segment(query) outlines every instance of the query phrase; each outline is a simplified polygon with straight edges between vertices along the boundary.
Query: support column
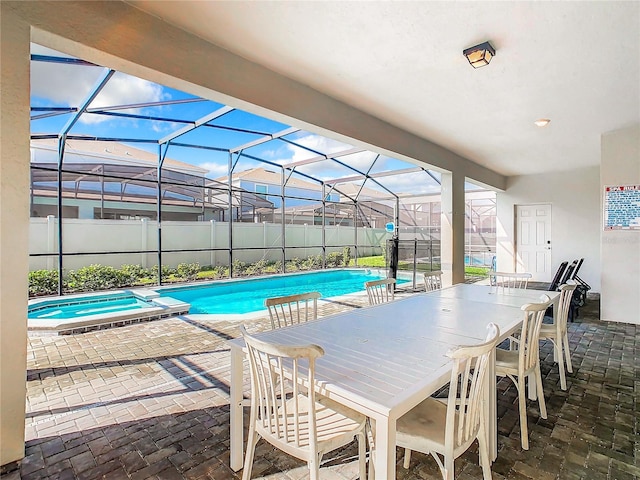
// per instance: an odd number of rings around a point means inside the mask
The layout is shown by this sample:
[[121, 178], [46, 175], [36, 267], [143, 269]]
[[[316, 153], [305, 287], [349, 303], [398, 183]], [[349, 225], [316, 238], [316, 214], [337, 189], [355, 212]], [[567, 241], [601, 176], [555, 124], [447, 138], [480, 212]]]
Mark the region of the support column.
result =
[[[217, 247], [216, 232], [216, 220], [210, 220], [210, 248], [213, 249]], [[216, 265], [217, 260], [216, 255], [216, 251], [211, 250], [210, 255], [210, 263], [213, 269]]]
[[464, 282], [464, 269], [465, 205], [464, 175], [453, 172], [442, 174], [441, 179], [441, 263], [441, 268], [443, 272], [443, 285], [450, 285]]
[[[141, 227], [141, 237], [140, 250], [145, 251], [149, 249], [148, 238], [148, 218], [142, 218], [140, 223]], [[147, 253], [142, 253], [141, 258], [141, 266], [144, 268], [148, 268]]]
[[29, 169], [30, 155], [29, 144], [30, 128], [29, 124], [30, 102], [30, 27], [19, 18], [4, 2], [0, 2], [0, 55], [2, 62], [0, 73], [0, 271], [0, 473], [17, 466], [24, 455], [25, 426], [26, 366], [28, 279], [29, 181]]
[[[47, 253], [52, 254], [56, 254], [56, 249], [57, 221], [55, 215], [47, 215]], [[47, 256], [47, 270], [53, 270], [56, 264], [54, 256]]]

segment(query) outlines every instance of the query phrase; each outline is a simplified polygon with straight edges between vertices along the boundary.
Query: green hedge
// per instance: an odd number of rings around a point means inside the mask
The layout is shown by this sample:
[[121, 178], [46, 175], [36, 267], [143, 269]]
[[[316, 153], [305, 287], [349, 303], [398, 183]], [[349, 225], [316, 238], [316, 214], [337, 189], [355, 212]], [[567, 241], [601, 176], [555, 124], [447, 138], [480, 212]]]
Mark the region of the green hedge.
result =
[[[148, 269], [138, 265], [124, 265], [119, 268], [95, 264], [72, 271], [63, 273], [63, 290], [70, 293], [85, 292], [157, 284], [158, 266], [156, 265]], [[229, 270], [227, 266], [207, 266], [203, 268], [197, 263], [181, 263], [175, 269], [162, 265], [162, 282], [178, 282], [227, 278]], [[37, 270], [29, 273], [29, 296], [55, 295], [58, 291], [58, 272], [54, 270]], [[238, 260], [233, 262], [233, 276], [251, 276], [282, 272], [282, 261], [271, 262], [263, 259], [251, 265]], [[322, 255], [317, 255], [302, 259], [296, 257], [286, 262], [286, 272], [314, 270], [322, 269]], [[350, 247], [345, 247], [342, 252], [330, 252], [326, 258], [326, 268], [334, 268], [346, 266], [351, 262]]]

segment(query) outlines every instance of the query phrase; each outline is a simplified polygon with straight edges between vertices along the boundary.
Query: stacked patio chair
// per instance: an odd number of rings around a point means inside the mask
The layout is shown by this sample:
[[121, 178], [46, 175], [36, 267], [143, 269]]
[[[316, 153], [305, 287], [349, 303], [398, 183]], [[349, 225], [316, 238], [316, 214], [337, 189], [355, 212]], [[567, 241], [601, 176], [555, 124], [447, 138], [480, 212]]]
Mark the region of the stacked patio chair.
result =
[[579, 316], [579, 308], [585, 305], [587, 298], [587, 292], [591, 289], [590, 285], [583, 280], [578, 276], [578, 272], [583, 263], [584, 258], [581, 258], [578, 262], [571, 278], [575, 282], [577, 286], [573, 294], [570, 310], [570, 320], [572, 321]]

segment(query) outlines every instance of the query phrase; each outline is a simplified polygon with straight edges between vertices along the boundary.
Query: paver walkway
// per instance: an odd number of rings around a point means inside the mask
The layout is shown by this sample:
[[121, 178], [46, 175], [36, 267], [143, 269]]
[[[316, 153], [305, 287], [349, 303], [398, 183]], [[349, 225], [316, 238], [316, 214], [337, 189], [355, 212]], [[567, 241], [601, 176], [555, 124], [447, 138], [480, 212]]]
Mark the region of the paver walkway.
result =
[[[187, 316], [70, 336], [29, 338], [28, 353], [26, 455], [19, 471], [6, 475], [6, 479], [99, 479], [237, 479], [242, 475], [229, 469], [229, 351], [224, 341], [238, 335], [236, 322], [211, 322], [197, 316]], [[640, 443], [638, 436], [640, 369], [637, 325], [599, 322], [599, 302], [591, 299], [575, 323], [569, 325], [574, 373], [567, 376], [569, 391], [562, 392], [550, 342], [542, 348], [544, 387], [549, 415], [546, 421], [538, 417], [537, 402], [529, 402], [530, 451], [523, 451], [520, 446], [516, 389], [507, 378], [499, 382], [499, 456], [492, 468], [494, 479], [640, 479]], [[252, 478], [295, 479], [307, 477], [306, 465], [260, 441], [257, 449]], [[321, 478], [340, 480], [357, 478], [356, 444], [323, 459]], [[414, 452], [409, 470], [401, 467], [402, 452], [398, 450], [398, 479], [441, 479], [433, 458]], [[481, 479], [475, 447], [455, 462], [458, 480]], [[340, 303], [322, 304], [320, 316], [366, 304], [363, 296], [352, 296]], [[249, 322], [253, 330], [267, 329], [267, 317]]]

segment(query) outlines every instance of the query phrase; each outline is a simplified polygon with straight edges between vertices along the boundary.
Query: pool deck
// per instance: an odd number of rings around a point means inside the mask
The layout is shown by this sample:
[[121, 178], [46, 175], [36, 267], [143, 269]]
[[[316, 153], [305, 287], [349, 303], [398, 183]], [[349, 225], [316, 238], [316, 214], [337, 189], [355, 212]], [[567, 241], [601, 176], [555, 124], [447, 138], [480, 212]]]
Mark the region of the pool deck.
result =
[[[26, 455], [19, 470], [8, 474], [6, 479], [100, 479], [239, 479], [242, 475], [229, 469], [229, 351], [224, 341], [237, 336], [239, 321], [209, 321], [187, 315], [71, 336], [29, 337], [28, 351]], [[639, 328], [634, 325], [600, 322], [598, 299], [592, 299], [581, 311], [580, 318], [569, 326], [574, 373], [567, 376], [569, 391], [561, 391], [550, 342], [544, 344], [541, 352], [544, 388], [550, 418], [543, 420], [538, 417], [537, 403], [529, 402], [530, 451], [520, 449], [516, 388], [507, 379], [499, 382], [499, 456], [492, 468], [494, 479], [618, 479], [623, 480], [640, 479], [640, 445], [637, 422], [640, 417]], [[253, 478], [296, 480], [307, 476], [305, 465], [260, 441], [257, 447]], [[321, 472], [322, 478], [336, 480], [357, 479], [356, 444], [324, 457]], [[409, 470], [404, 470], [398, 449], [398, 480], [441, 479], [433, 458], [414, 452]], [[463, 480], [481, 478], [474, 446], [456, 462], [456, 478]], [[320, 303], [320, 316], [367, 305], [365, 294], [348, 296], [332, 303]], [[269, 328], [267, 315], [248, 322], [252, 330]]]

